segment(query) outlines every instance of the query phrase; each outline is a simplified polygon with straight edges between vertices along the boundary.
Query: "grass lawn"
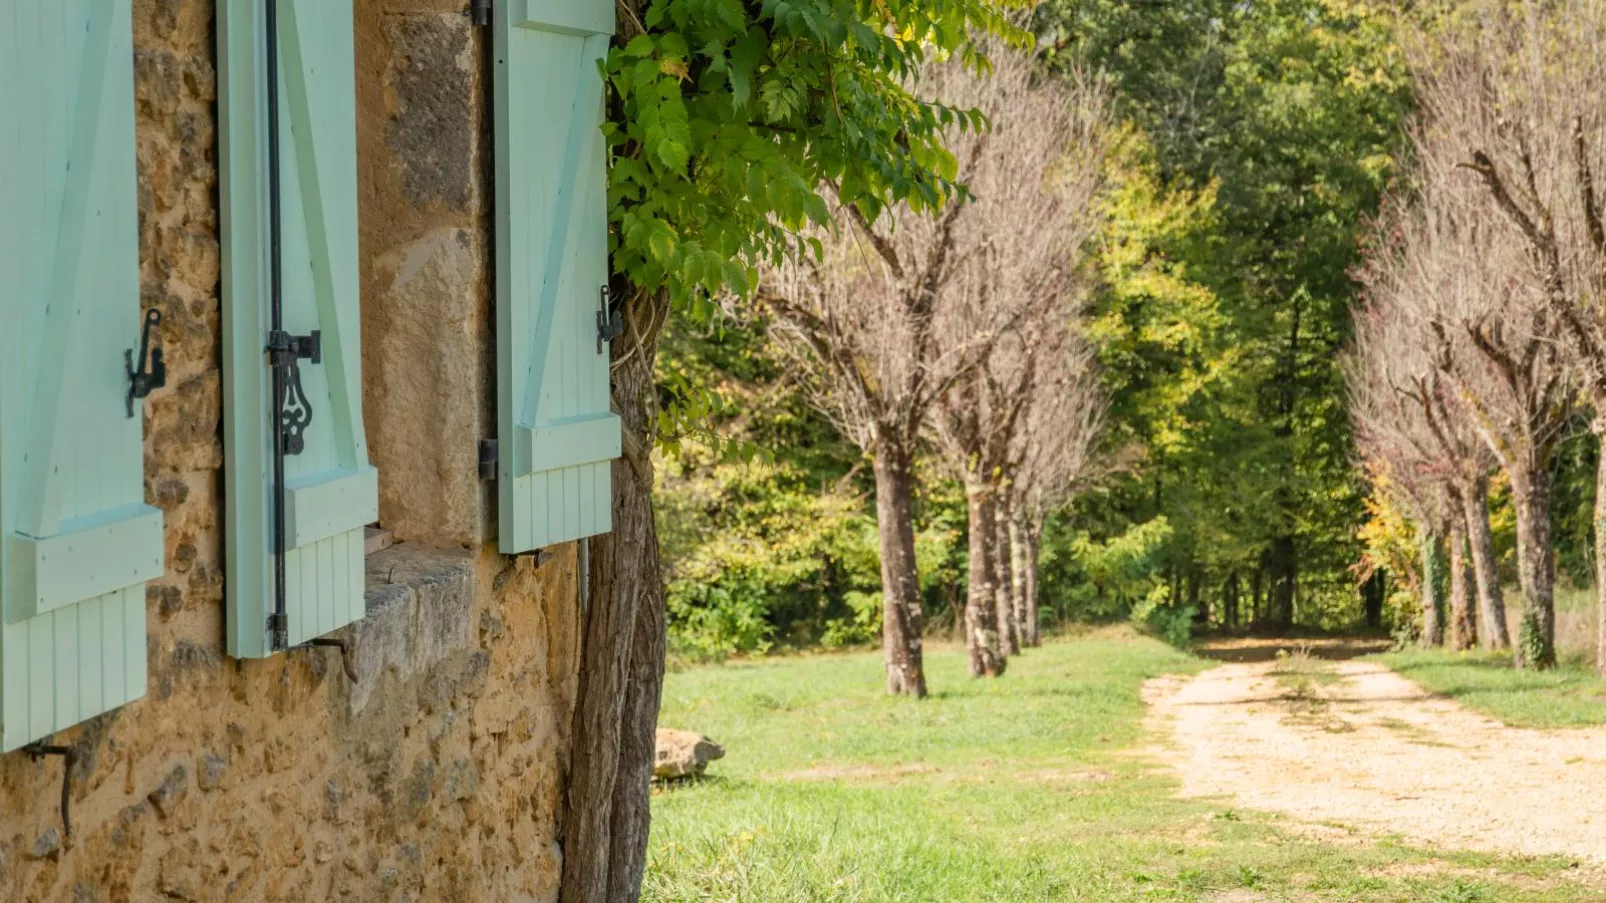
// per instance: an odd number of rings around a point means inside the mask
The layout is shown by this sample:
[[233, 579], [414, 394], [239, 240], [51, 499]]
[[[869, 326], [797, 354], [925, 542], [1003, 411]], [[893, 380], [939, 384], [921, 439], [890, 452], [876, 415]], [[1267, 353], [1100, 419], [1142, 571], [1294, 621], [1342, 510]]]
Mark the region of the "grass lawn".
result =
[[1574, 727], [1606, 724], [1606, 682], [1597, 678], [1588, 664], [1577, 660], [1566, 660], [1555, 670], [1543, 672], [1513, 670], [1510, 655], [1479, 652], [1454, 653], [1441, 650], [1413, 650], [1377, 656], [1379, 661], [1433, 693], [1442, 695], [1513, 726], [1541, 728]]
[[1282, 828], [1278, 820], [1211, 802], [1177, 800], [1169, 777], [1143, 749], [1141, 685], [1153, 675], [1196, 672], [1209, 665], [1148, 640], [1104, 635], [1054, 643], [1014, 660], [1001, 681], [974, 681], [965, 676], [963, 654], [952, 648], [927, 649], [932, 698], [923, 702], [885, 698], [878, 654], [799, 657], [697, 668], [668, 677], [661, 724], [704, 732], [728, 746], [706, 781], [657, 794], [645, 899], [652, 901], [998, 901], [1004, 903], [1047, 901], [1423, 901], [1429, 903], [1599, 900], [1567, 877], [1569, 862], [1426, 853], [1386, 839], [1355, 838], [1333, 830], [1341, 842], [1311, 840]]

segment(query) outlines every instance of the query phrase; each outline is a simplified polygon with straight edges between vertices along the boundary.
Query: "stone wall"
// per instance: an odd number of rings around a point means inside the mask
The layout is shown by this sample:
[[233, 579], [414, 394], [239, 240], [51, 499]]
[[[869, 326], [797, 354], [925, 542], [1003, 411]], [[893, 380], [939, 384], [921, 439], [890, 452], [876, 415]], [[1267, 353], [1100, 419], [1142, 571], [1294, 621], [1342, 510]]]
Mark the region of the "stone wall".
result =
[[560, 548], [544, 563], [494, 554], [492, 493], [476, 479], [475, 440], [491, 434], [492, 375], [485, 120], [479, 89], [486, 33], [470, 28], [459, 0], [356, 0], [364, 316], [365, 405], [371, 453], [382, 474], [381, 519], [405, 543], [369, 557], [368, 618], [341, 633], [353, 646], [357, 682], [347, 681], [335, 650], [300, 650], [261, 661], [236, 661], [223, 655], [222, 468], [216, 102], [212, 0], [134, 0], [142, 300], [161, 307], [170, 383], [147, 403], [146, 494], [167, 516], [167, 572], [148, 592], [150, 681], [146, 698], [56, 736], [73, 747], [71, 837], [64, 835], [58, 810], [63, 760], [0, 756], [0, 900], [86, 903], [163, 900], [525, 901], [555, 899], [561, 857], [557, 844], [579, 641], [575, 549]]

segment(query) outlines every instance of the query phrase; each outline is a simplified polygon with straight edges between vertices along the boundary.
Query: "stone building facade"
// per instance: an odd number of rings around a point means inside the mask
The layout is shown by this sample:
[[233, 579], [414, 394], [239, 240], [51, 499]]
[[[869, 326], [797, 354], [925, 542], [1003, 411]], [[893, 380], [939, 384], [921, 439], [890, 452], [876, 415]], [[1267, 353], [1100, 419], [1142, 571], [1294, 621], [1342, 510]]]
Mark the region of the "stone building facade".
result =
[[144, 698], [56, 734], [51, 742], [71, 748], [69, 834], [59, 812], [65, 761], [16, 751], [0, 756], [0, 901], [537, 901], [557, 898], [561, 819], [582, 615], [577, 542], [515, 557], [498, 552], [495, 484], [480, 478], [477, 440], [496, 436], [491, 141], [486, 86], [492, 31], [471, 22], [465, 0], [353, 0], [355, 13], [363, 387], [369, 455], [379, 474], [379, 523], [396, 544], [367, 555], [367, 617], [338, 632], [351, 648], [351, 681], [337, 649], [299, 649], [255, 660], [225, 654], [225, 545], [221, 517], [224, 478], [217, 34], [215, 0], [133, 0], [141, 304], [161, 307], [168, 382], [145, 401], [144, 493], [165, 518], [165, 574], [147, 586], [148, 682]]

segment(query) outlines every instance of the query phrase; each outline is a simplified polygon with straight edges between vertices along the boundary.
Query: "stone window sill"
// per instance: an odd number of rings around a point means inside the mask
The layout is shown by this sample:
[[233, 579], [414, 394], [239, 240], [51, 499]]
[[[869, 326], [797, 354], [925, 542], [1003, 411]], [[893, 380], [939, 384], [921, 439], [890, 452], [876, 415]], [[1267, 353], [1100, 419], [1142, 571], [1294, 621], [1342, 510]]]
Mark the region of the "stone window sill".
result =
[[357, 680], [350, 693], [350, 714], [361, 713], [389, 673], [400, 683], [427, 671], [451, 654], [474, 646], [471, 629], [475, 590], [474, 556], [469, 552], [444, 550], [402, 543], [367, 556], [366, 617], [349, 628]]

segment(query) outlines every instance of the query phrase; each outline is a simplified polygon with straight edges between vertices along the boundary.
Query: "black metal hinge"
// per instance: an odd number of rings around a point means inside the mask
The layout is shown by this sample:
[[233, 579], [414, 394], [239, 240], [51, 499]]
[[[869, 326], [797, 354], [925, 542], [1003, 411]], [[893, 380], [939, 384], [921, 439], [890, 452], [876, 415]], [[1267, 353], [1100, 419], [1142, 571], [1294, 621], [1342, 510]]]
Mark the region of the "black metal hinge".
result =
[[147, 397], [152, 390], [166, 386], [166, 376], [164, 356], [162, 348], [151, 350], [149, 346], [153, 330], [161, 324], [162, 316], [159, 310], [152, 308], [146, 314], [141, 332], [137, 362], [134, 349], [125, 349], [125, 367], [129, 383], [126, 408], [128, 418], [133, 418], [135, 413], [135, 400]]
[[597, 317], [597, 353], [602, 354], [607, 344], [623, 333], [622, 312], [613, 304], [610, 288], [605, 284], [600, 290]]
[[478, 446], [478, 475], [481, 480], [496, 479], [499, 460], [498, 440], [494, 439], [481, 439]]
[[281, 397], [275, 399], [274, 409], [277, 415], [284, 455], [299, 455], [304, 449], [304, 433], [313, 416], [313, 409], [301, 385], [298, 362], [305, 359], [314, 364], [321, 364], [321, 333], [317, 329], [304, 336], [297, 336], [281, 330], [272, 330], [266, 348], [271, 368], [285, 368], [285, 377], [281, 385]]
[[485, 26], [491, 24], [492, 12], [492, 0], [470, 0], [469, 7], [469, 13], [473, 26]]

